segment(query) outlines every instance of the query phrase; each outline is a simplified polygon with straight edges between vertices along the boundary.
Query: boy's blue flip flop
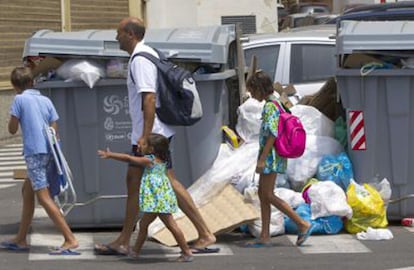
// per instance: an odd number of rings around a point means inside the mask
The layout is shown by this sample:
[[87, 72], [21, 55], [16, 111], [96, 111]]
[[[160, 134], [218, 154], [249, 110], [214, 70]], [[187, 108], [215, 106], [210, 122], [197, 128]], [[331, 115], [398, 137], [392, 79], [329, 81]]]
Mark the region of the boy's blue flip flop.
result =
[[30, 248], [26, 246], [20, 246], [13, 242], [9, 241], [4, 241], [0, 243], [0, 248], [12, 251], [25, 252], [29, 251]]
[[200, 248], [192, 247], [190, 248], [193, 254], [201, 254], [218, 253], [220, 250], [220, 248], [208, 248], [210, 247]]
[[66, 256], [71, 255], [69, 256], [77, 255], [81, 255], [81, 253], [70, 249], [60, 248], [56, 248], [58, 249], [53, 250], [48, 253], [50, 255], [59, 255]]

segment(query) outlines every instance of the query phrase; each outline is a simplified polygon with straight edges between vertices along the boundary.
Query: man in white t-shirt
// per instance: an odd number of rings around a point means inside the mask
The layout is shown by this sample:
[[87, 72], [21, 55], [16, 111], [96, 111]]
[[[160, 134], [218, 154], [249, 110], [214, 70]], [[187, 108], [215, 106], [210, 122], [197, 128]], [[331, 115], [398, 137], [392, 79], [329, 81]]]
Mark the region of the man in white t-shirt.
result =
[[[140, 155], [140, 148], [146, 146], [148, 136], [152, 133], [158, 133], [165, 136], [171, 140], [174, 135], [173, 129], [169, 126], [161, 122], [157, 117], [155, 111], [157, 104], [156, 94], [157, 76], [157, 67], [149, 60], [141, 56], [138, 56], [133, 59], [131, 57], [128, 67], [128, 76], [127, 81], [129, 104], [129, 109], [132, 122], [132, 132], [131, 141], [133, 154]], [[137, 206], [138, 204], [139, 188], [143, 169], [139, 167], [129, 163], [126, 181], [128, 193], [126, 205], [126, 214], [123, 225], [123, 229], [117, 239], [108, 244], [95, 244], [95, 250], [98, 254], [107, 255], [114, 255], [127, 254], [130, 240], [136, 221], [139, 210]], [[216, 242], [216, 239], [207, 226], [190, 195], [183, 185], [176, 178], [172, 166], [170, 156], [168, 166], [168, 174], [174, 190], [177, 196], [179, 207], [188, 217], [198, 231], [199, 237], [192, 245], [194, 253], [212, 251], [206, 247]], [[130, 17], [121, 20], [117, 32], [117, 39], [120, 45], [120, 49], [126, 51], [132, 56], [139, 52], [146, 52], [158, 57], [157, 53], [150, 47], [144, 44], [145, 27], [143, 22], [137, 18]]]

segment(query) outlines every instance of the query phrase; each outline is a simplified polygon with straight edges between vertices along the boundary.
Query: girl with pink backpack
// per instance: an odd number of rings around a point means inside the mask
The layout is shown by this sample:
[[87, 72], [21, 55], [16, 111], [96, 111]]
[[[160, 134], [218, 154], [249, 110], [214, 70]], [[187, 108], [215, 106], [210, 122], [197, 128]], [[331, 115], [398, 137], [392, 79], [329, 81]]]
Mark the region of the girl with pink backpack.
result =
[[277, 99], [274, 95], [274, 90], [272, 81], [268, 75], [263, 71], [259, 71], [251, 76], [246, 82], [246, 86], [252, 97], [259, 101], [266, 100], [262, 113], [262, 120], [259, 137], [259, 145], [260, 143], [256, 172], [260, 174], [258, 192], [261, 208], [261, 212], [262, 228], [260, 236], [256, 241], [247, 243], [245, 247], [254, 247], [271, 246], [271, 240], [269, 231], [271, 210], [271, 205], [274, 206], [295, 222], [298, 228], [298, 237], [295, 245], [301, 246], [308, 238], [312, 231], [312, 227], [310, 223], [304, 220], [283, 200], [274, 194], [275, 181], [278, 173], [285, 173], [287, 166], [287, 158], [280, 156], [277, 152], [274, 146], [276, 138], [278, 135], [278, 127], [281, 111], [280, 106], [277, 106]]

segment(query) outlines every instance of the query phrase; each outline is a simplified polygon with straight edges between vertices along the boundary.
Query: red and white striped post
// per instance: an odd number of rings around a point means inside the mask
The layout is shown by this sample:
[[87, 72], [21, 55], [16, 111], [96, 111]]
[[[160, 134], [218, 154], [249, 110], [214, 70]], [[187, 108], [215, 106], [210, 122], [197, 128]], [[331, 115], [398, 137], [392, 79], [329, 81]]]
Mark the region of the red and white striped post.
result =
[[350, 129], [351, 149], [354, 150], [366, 150], [366, 140], [364, 124], [364, 119], [363, 112], [361, 111], [349, 111], [349, 123]]

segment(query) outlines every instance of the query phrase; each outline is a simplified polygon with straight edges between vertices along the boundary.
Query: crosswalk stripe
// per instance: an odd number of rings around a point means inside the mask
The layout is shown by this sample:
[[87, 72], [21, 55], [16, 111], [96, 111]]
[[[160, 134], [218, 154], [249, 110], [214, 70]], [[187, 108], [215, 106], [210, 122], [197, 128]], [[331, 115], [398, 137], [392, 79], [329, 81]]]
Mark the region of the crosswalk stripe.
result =
[[22, 148], [20, 147], [11, 147], [9, 148], [0, 148], [0, 152], [12, 152], [12, 151], [16, 152], [20, 152], [20, 153], [22, 152]]
[[22, 160], [23, 158], [23, 156], [21, 152], [0, 152], [0, 157], [21, 157]]
[[79, 248], [75, 249], [82, 254], [74, 256], [52, 255], [48, 255], [50, 247], [59, 247], [62, 243], [62, 235], [54, 230], [52, 232], [46, 233], [31, 233], [30, 238], [31, 247], [29, 257], [29, 261], [50, 260], [92, 260], [96, 259], [93, 250], [93, 239], [92, 234], [88, 233], [75, 233], [75, 236], [79, 242]]
[[0, 179], [6, 177], [11, 177], [13, 176], [13, 172], [11, 171], [1, 172], [0, 170]]
[[12, 184], [14, 185], [22, 183], [26, 180], [25, 179], [21, 179], [7, 178], [0, 178], [0, 185]]
[[22, 144], [10, 144], [8, 145], [4, 145], [0, 146], [0, 189], [3, 189], [15, 186], [15, 185], [25, 180], [21, 179], [17, 179], [19, 180], [13, 178], [14, 173], [13, 170], [18, 169], [26, 169], [25, 161], [22, 155]]
[[[163, 252], [162, 253], [155, 251], [155, 254], [144, 254], [140, 255], [140, 257], [162, 258], [178, 257], [179, 256], [181, 251], [179, 247], [170, 247], [164, 246], [160, 244], [160, 248]], [[214, 244], [214, 248], [220, 248], [220, 252], [215, 253], [195, 254], [196, 257], [203, 256], [230, 256], [234, 255], [234, 254], [230, 247], [226, 245], [222, 244]], [[144, 247], [145, 249], [145, 244]]]
[[[22, 165], [18, 166], [14, 166], [10, 167], [11, 166], [4, 167], [0, 166], [0, 172], [13, 172], [13, 170], [20, 169], [26, 169], [26, 165]], [[0, 164], [1, 166], [1, 162]]]
[[30, 235], [30, 241], [31, 247], [29, 256], [29, 260], [35, 261], [44, 260], [91, 260], [96, 259], [93, 250], [94, 243], [92, 233], [74, 233], [79, 243], [79, 248], [75, 249], [82, 255], [70, 256], [49, 255], [50, 247], [59, 247], [62, 243], [62, 236], [53, 225], [46, 212], [42, 207], [36, 207], [35, 210], [32, 229], [34, 230]]
[[414, 270], [414, 266], [410, 266], [408, 267], [398, 268], [386, 269], [389, 270]]
[[24, 159], [22, 155], [22, 144], [9, 144], [0, 146], [0, 189], [8, 188], [9, 187], [14, 186], [18, 183], [24, 181], [23, 179], [17, 179], [19, 180], [13, 178], [14, 174], [13, 170], [20, 169], [26, 169], [26, 165]]
[[17, 148], [15, 147], [22, 148], [23, 146], [23, 144], [9, 144], [1, 146], [1, 148]]
[[11, 183], [16, 184], [20, 182], [23, 182], [24, 180], [25, 179], [21, 179], [7, 178], [0, 178], [0, 184], [6, 184]]
[[0, 183], [0, 189], [4, 189], [12, 187], [13, 187], [17, 184], [6, 184]]
[[[34, 230], [30, 235], [30, 241], [31, 247], [29, 255], [29, 261], [52, 260], [93, 260], [97, 258], [93, 251], [94, 245], [93, 236], [89, 233], [75, 233], [75, 236], [79, 242], [79, 247], [75, 250], [81, 253], [81, 255], [73, 256], [64, 256], [48, 255], [49, 247], [53, 247], [61, 245], [62, 241], [62, 237], [60, 233], [58, 233], [52, 222], [48, 217], [44, 209], [40, 207], [36, 207], [35, 210], [32, 229]], [[180, 251], [179, 247], [170, 247], [159, 245], [160, 250], [146, 249], [145, 243], [140, 258], [174, 258], [179, 256], [181, 251]], [[219, 247], [221, 252], [208, 254], [197, 254], [194, 256], [229, 256], [234, 255], [230, 247], [223, 244], [215, 244], [214, 247]]]
[[[299, 247], [300, 251], [304, 254], [315, 254], [338, 253], [368, 253], [373, 252], [364, 245], [352, 235], [348, 234], [339, 234], [337, 235], [314, 235], [310, 236], [308, 240], [302, 245], [304, 246]], [[297, 236], [293, 235], [287, 235], [290, 241], [295, 244], [296, 242]]]
[[405, 228], [410, 232], [414, 232], [414, 227], [405, 226], [407, 227], [403, 227]]
[[21, 156], [7, 156], [3, 157], [0, 157], [0, 165], [2, 161], [24, 161], [24, 158]]
[[20, 165], [24, 165], [25, 163], [25, 161], [23, 160], [19, 160], [21, 161], [9, 161], [1, 162], [0, 165], [3, 166]]

